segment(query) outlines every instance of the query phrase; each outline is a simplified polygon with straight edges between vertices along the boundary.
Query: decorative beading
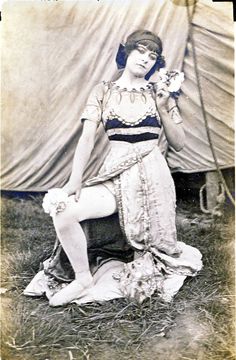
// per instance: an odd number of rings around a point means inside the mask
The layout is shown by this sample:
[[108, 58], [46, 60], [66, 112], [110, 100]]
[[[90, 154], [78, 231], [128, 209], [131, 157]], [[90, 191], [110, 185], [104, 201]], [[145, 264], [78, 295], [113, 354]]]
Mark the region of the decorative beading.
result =
[[119, 96], [119, 100], [118, 102], [120, 103], [122, 99], [122, 94], [124, 93], [129, 94], [131, 103], [134, 103], [136, 95], [141, 95], [141, 98], [144, 103], [147, 101], [146, 94], [151, 93], [153, 88], [152, 84], [148, 84], [144, 87], [140, 87], [139, 89], [135, 88], [130, 89], [124, 88], [126, 87], [122, 88], [120, 86], [115, 84], [115, 82], [107, 82], [103, 81], [103, 83], [111, 93], [111, 91], [116, 91]]
[[136, 121], [134, 122], [130, 122], [121, 117], [116, 113], [115, 113], [114, 109], [111, 109], [106, 119], [103, 120], [105, 125], [108, 120], [116, 119], [120, 121], [122, 123], [129, 126], [134, 126], [139, 124], [148, 117], [156, 117], [157, 121], [160, 121], [160, 117], [158, 113], [152, 108], [150, 107], [148, 111], [140, 118]]
[[135, 148], [134, 150], [136, 153], [140, 179], [141, 181], [142, 192], [143, 206], [143, 213], [144, 233], [144, 239], [145, 249], [148, 250], [150, 246], [151, 242], [150, 225], [149, 206], [148, 201], [147, 177], [146, 176], [142, 158]]
[[118, 213], [120, 225], [122, 231], [126, 236], [125, 232], [124, 217], [124, 213], [122, 201], [121, 184], [121, 180], [119, 174], [118, 176], [114, 178], [115, 191], [117, 202], [118, 209]]
[[120, 92], [138, 93], [151, 92], [153, 87], [152, 84], [148, 83], [145, 87], [140, 87], [139, 89], [135, 88], [133, 88], [130, 90], [124, 87], [124, 88], [121, 87], [114, 82], [110, 81], [103, 81], [103, 84], [107, 86], [110, 90], [112, 88]]
[[159, 135], [160, 131], [160, 128], [148, 126], [144, 126], [146, 127], [134, 128], [118, 128], [110, 129], [106, 130], [108, 136], [117, 135], [115, 134], [122, 135], [139, 135], [145, 133], [150, 133]]

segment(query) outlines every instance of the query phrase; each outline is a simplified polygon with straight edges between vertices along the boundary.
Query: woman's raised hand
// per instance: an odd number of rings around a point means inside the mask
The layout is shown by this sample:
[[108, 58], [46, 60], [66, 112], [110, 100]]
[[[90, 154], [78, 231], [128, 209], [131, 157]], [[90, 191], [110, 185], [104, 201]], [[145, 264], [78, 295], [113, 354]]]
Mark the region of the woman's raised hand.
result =
[[161, 84], [161, 87], [159, 84], [155, 87], [156, 103], [159, 110], [167, 110], [168, 113], [169, 111], [169, 110], [176, 106], [176, 102], [175, 98], [171, 97], [168, 89], [166, 84]]
[[170, 98], [170, 93], [166, 84], [164, 83], [157, 83], [153, 86], [155, 87], [156, 103], [158, 108], [161, 109], [165, 108], [164, 109], [168, 107], [168, 103]]

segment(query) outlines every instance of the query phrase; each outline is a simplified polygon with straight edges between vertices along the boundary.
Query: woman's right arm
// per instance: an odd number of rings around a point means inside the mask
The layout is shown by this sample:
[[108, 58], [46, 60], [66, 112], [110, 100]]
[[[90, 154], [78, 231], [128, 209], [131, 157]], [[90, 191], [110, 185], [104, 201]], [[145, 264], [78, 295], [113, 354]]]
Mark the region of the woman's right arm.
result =
[[93, 121], [85, 120], [83, 125], [83, 129], [82, 134], [78, 142], [75, 152], [73, 160], [72, 171], [68, 182], [64, 185], [63, 189], [70, 195], [75, 194], [75, 200], [78, 201], [81, 189], [83, 173], [88, 162], [92, 151], [94, 147], [96, 131], [97, 129], [97, 124]]
[[82, 134], [78, 142], [75, 152], [73, 161], [72, 170], [69, 180], [63, 188], [69, 195], [75, 194], [75, 200], [77, 201], [79, 197], [81, 189], [82, 183], [83, 174], [90, 158], [91, 153], [94, 147], [96, 131], [102, 117], [102, 102], [104, 90], [104, 86], [103, 83], [99, 83], [92, 89], [88, 99], [85, 107], [82, 113], [80, 118], [83, 123], [83, 129]]

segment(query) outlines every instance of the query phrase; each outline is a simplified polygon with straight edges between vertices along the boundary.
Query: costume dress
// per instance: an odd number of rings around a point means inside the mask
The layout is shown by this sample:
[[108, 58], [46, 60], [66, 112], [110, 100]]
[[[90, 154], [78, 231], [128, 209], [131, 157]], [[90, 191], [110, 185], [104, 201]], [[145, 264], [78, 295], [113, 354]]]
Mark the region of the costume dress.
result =
[[[103, 183], [115, 196], [117, 201], [120, 226], [130, 247], [134, 250], [135, 256], [133, 260], [125, 264], [120, 259], [107, 262], [96, 271], [97, 281], [94, 288], [90, 290], [88, 295], [75, 301], [79, 303], [100, 300], [108, 300], [114, 298], [126, 296], [141, 302], [157, 291], [160, 297], [167, 301], [171, 300], [182, 285], [186, 276], [195, 276], [202, 266], [201, 255], [197, 249], [177, 241], [175, 221], [175, 208], [176, 200], [174, 183], [165, 159], [158, 146], [158, 142], [162, 129], [161, 121], [155, 101], [155, 97], [152, 82], [143, 88], [130, 90], [122, 89], [112, 82], [104, 82], [97, 85], [91, 93], [81, 117], [82, 121], [92, 121], [98, 124], [102, 121], [110, 142], [110, 149], [102, 166], [96, 176], [85, 182], [84, 187]], [[45, 290], [44, 280], [40, 277], [25, 290], [26, 295], [33, 295], [34, 291], [37, 292], [37, 281], [42, 283], [39, 293], [45, 291], [50, 298], [51, 292]], [[170, 121], [180, 122], [180, 116], [176, 108], [170, 114]], [[50, 268], [51, 276], [53, 272], [53, 256], [45, 266], [46, 270]], [[106, 280], [106, 291], [103, 287]], [[108, 290], [107, 284], [112, 284]]]

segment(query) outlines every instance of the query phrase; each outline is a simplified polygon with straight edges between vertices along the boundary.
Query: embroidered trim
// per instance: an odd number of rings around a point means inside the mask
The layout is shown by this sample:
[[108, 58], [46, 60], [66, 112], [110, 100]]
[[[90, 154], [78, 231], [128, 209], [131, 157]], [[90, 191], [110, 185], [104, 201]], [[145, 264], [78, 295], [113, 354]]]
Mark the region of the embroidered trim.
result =
[[155, 128], [155, 127], [160, 128], [161, 128], [161, 124], [158, 119], [154, 116], [148, 116], [138, 124], [134, 125], [129, 125], [122, 123], [119, 119], [115, 118], [109, 119], [106, 121], [106, 124], [104, 124], [104, 119], [103, 122], [106, 131], [110, 129], [117, 128], [122, 129], [120, 128], [126, 129], [131, 128], [133, 129], [143, 127], [147, 127], [147, 126]]
[[146, 95], [147, 93], [151, 93], [153, 87], [151, 83], [148, 84], [144, 87], [140, 87], [139, 89], [135, 88], [133, 88], [129, 90], [126, 88], [122, 88], [118, 85], [115, 84], [115, 82], [109, 82], [103, 81], [103, 83], [109, 90], [111, 94], [111, 92], [112, 90], [117, 92], [119, 97], [118, 99], [118, 103], [120, 103], [122, 99], [122, 94], [125, 93], [129, 94], [131, 103], [134, 103], [136, 95], [141, 95], [141, 100], [145, 103], [147, 102]]
[[149, 133], [158, 134], [158, 136], [160, 132], [160, 128], [148, 126], [143, 126], [145, 127], [135, 128], [117, 128], [105, 130], [108, 135], [109, 136], [117, 134], [126, 135], [134, 135], [141, 134], [149, 132]]
[[124, 213], [122, 201], [121, 185], [121, 181], [120, 176], [118, 176], [114, 178], [114, 185], [117, 202], [118, 212], [119, 219], [120, 225], [122, 231], [126, 236], [125, 232], [124, 217]]
[[153, 84], [149, 83], [144, 87], [140, 87], [139, 89], [135, 88], [133, 88], [130, 90], [126, 89], [128, 88], [123, 88], [118, 85], [114, 82], [110, 81], [103, 81], [104, 85], [109, 86], [107, 87], [112, 88], [120, 92], [138, 93], [142, 93], [146, 91], [150, 92], [151, 91], [153, 86], [151, 85]]
[[151, 240], [150, 227], [151, 227], [150, 223], [149, 208], [148, 199], [147, 178], [145, 172], [144, 165], [142, 159], [142, 158], [135, 150], [138, 160], [137, 165], [138, 163], [139, 172], [141, 183], [142, 190], [143, 208], [143, 214], [144, 234], [144, 239], [145, 249], [143, 250], [149, 250], [151, 245]]
[[160, 122], [160, 117], [158, 113], [152, 109], [151, 109], [144, 114], [142, 118], [140, 118], [136, 121], [134, 121], [130, 122], [121, 117], [118, 114], [117, 115], [113, 109], [111, 111], [110, 109], [109, 115], [108, 115], [106, 120], [104, 120], [104, 126], [108, 120], [116, 119], [123, 123], [123, 124], [131, 126], [134, 126], [139, 124], [148, 117], [155, 117], [158, 122]]

